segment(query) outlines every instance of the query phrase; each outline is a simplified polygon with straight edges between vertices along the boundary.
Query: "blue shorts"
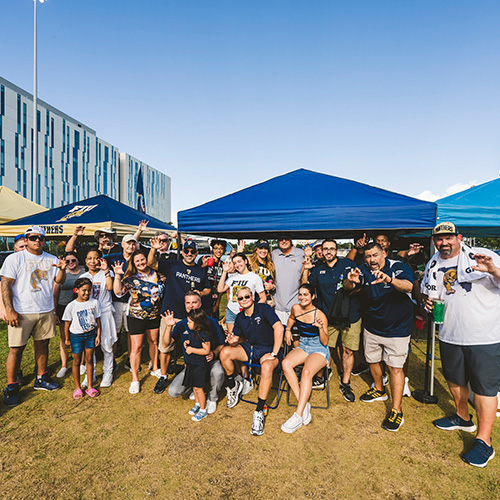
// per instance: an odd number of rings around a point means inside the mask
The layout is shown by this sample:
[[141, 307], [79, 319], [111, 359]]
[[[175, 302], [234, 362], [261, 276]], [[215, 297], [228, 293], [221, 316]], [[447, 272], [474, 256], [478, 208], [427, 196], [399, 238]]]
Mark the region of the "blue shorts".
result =
[[327, 362], [330, 360], [330, 352], [329, 347], [322, 344], [320, 340], [319, 336], [310, 336], [312, 337], [301, 336], [299, 346], [298, 348], [304, 351], [308, 355], [315, 353], [321, 354], [325, 357]]
[[226, 324], [234, 324], [237, 314], [232, 311], [228, 308], [226, 308], [226, 312], [225, 319]]
[[[260, 364], [260, 360], [264, 355], [272, 352], [274, 346], [252, 346], [247, 340], [241, 344], [247, 355], [249, 362], [250, 360], [254, 363]], [[283, 357], [283, 352], [281, 348], [277, 354], [277, 358], [280, 364]]]
[[95, 348], [96, 333], [96, 329], [89, 332], [79, 334], [71, 333], [71, 337], [70, 341], [71, 345], [71, 349], [73, 353], [78, 354], [82, 353], [86, 349], [91, 349]]

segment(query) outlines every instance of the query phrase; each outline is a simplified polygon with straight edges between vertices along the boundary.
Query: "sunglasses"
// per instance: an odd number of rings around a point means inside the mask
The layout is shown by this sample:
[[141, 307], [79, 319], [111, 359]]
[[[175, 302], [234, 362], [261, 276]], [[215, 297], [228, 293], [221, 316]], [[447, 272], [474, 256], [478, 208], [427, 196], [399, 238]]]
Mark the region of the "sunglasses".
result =
[[198, 252], [194, 249], [190, 248], [186, 249], [184, 249], [184, 253], [189, 254], [195, 254]]
[[29, 241], [42, 241], [46, 238], [42, 235], [29, 235], [28, 238]]
[[66, 263], [70, 263], [77, 262], [77, 259], [66, 259]]
[[166, 239], [158, 239], [159, 242], [164, 243], [166, 243], [170, 240]]
[[247, 294], [247, 295], [242, 296], [238, 296], [237, 299], [239, 301], [250, 299], [252, 296]]

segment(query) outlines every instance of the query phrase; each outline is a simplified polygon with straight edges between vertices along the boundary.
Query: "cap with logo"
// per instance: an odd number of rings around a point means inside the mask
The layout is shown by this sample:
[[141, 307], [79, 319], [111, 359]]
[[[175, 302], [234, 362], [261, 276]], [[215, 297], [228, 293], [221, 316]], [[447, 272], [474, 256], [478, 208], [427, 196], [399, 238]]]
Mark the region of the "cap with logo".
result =
[[188, 248], [192, 248], [197, 251], [198, 249], [196, 242], [193, 240], [186, 240], [183, 246], [183, 248], [184, 250]]
[[258, 248], [265, 248], [269, 250], [270, 247], [268, 241], [264, 239], [260, 239], [256, 242], [255, 247]]
[[30, 227], [25, 231], [25, 236], [27, 236], [31, 234], [37, 234], [41, 235], [45, 237], [45, 232], [43, 228], [39, 226], [35, 225]]
[[432, 236], [445, 235], [455, 235], [459, 234], [454, 223], [449, 222], [442, 222], [435, 226], [433, 230], [432, 231]]

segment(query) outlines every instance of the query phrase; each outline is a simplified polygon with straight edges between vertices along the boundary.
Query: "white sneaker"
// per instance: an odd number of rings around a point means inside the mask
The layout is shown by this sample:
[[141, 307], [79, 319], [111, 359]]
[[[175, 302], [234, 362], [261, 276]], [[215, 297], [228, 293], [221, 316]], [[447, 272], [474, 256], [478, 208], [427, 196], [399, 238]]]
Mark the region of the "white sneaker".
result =
[[265, 419], [264, 412], [262, 411], [254, 411], [251, 432], [252, 435], [261, 436], [264, 432], [264, 425]]
[[153, 361], [149, 361], [148, 368], [148, 370], [152, 370], [152, 365], [153, 367], [152, 362]]
[[309, 402], [307, 402], [304, 409], [303, 414], [303, 423], [304, 425], [308, 425], [311, 421], [311, 406]]
[[106, 388], [111, 386], [113, 381], [113, 375], [111, 374], [104, 374], [101, 382], [100, 385], [101, 388]]
[[190, 396], [189, 394], [189, 399], [191, 400], [195, 400], [195, 397], [194, 392], [191, 392]]
[[411, 397], [411, 391], [409, 387], [409, 378], [405, 376], [405, 380], [403, 394], [404, 397]]
[[56, 378], [63, 378], [66, 374], [68, 369], [66, 368], [68, 367], [61, 367], [61, 368], [58, 372], [56, 376]]
[[213, 401], [207, 400], [207, 402], [206, 409], [208, 414], [212, 414], [215, 413], [217, 406], [217, 401]]
[[300, 428], [303, 424], [303, 417], [299, 416], [298, 414], [294, 412], [292, 416], [281, 426], [281, 430], [286, 433], [290, 434], [294, 432]]
[[80, 375], [82, 375], [86, 374], [86, 368], [85, 364], [81, 364], [80, 367]]
[[[87, 388], [88, 384], [87, 375], [85, 375], [83, 382], [81, 384], [81, 388], [83, 389]], [[94, 372], [93, 379], [93, 384], [95, 384], [96, 380], [95, 374]]]
[[[384, 387], [388, 385], [389, 384], [389, 380], [387, 375], [384, 375], [383, 378], [383, 385]], [[375, 383], [373, 381], [372, 384], [371, 383], [370, 388], [374, 388], [375, 387]]]
[[241, 392], [243, 387], [243, 383], [237, 380], [235, 380], [235, 385], [233, 389], [226, 387], [227, 395], [227, 407], [229, 408], [233, 408], [238, 403]]
[[248, 394], [254, 387], [254, 383], [252, 379], [244, 379], [243, 382], [243, 386], [241, 394], [244, 395]]
[[136, 394], [140, 392], [140, 382], [138, 381], [132, 381], [129, 388], [129, 393], [132, 394]]
[[155, 377], [159, 379], [161, 376], [161, 369], [156, 369], [158, 370], [152, 371], [151, 370], [150, 375]]

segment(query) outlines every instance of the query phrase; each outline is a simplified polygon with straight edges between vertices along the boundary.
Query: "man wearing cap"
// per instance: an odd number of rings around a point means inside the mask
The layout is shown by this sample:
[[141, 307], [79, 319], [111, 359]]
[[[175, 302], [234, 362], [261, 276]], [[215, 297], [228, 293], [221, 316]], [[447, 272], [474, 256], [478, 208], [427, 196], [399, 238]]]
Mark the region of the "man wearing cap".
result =
[[[181, 254], [183, 258], [179, 261], [158, 261], [156, 255], [161, 245], [157, 237], [152, 237], [151, 246], [148, 256], [148, 266], [165, 275], [165, 292], [162, 303], [161, 315], [168, 311], [173, 312], [175, 320], [179, 321], [187, 317], [184, 301], [187, 291], [197, 291], [201, 297], [208, 296], [211, 292], [205, 269], [195, 263], [199, 248], [194, 240], [185, 241]], [[159, 346], [161, 377], [167, 377], [167, 370], [173, 346], [163, 347], [161, 341]], [[160, 339], [166, 327], [166, 320], [162, 317], [160, 325]]]
[[495, 454], [491, 440], [491, 434], [498, 403], [497, 395], [500, 390], [500, 257], [488, 249], [471, 247], [464, 243], [454, 224], [450, 222], [442, 222], [433, 229], [432, 238], [437, 251], [427, 265], [421, 288], [428, 311], [432, 311], [436, 300], [444, 301], [444, 320], [439, 329], [440, 352], [443, 372], [456, 406], [456, 413], [433, 421], [436, 427], [443, 430], [460, 430], [473, 433], [476, 429], [468, 408], [469, 384], [475, 394], [474, 401], [478, 423], [476, 439], [472, 448], [462, 458], [465, 462], [478, 467], [485, 467]]
[[211, 289], [211, 294], [203, 299], [203, 307], [207, 314], [217, 320], [219, 319], [219, 307], [221, 295], [217, 291], [218, 284], [223, 272], [222, 257], [226, 249], [227, 244], [225, 240], [215, 239], [210, 242], [212, 253], [210, 257], [206, 256], [202, 258], [201, 266], [206, 269], [208, 282]]
[[[272, 251], [271, 255], [275, 268], [276, 278], [276, 292], [274, 298], [276, 305], [275, 311], [282, 323], [286, 325], [292, 306], [298, 302], [298, 291], [304, 257], [304, 251], [293, 246], [290, 238], [286, 236], [278, 237], [278, 248]], [[312, 248], [308, 249], [312, 254]]]
[[324, 240], [320, 239], [318, 239], [312, 244], [312, 248], [314, 253], [314, 257], [312, 261], [313, 264], [325, 262], [322, 247]]
[[8, 256], [0, 272], [2, 293], [8, 330], [9, 352], [6, 365], [7, 373], [7, 387], [4, 392], [4, 403], [8, 406], [16, 406], [19, 402], [20, 385], [17, 379], [23, 352], [31, 335], [33, 335], [37, 375], [34, 385], [34, 390], [56, 390], [61, 387], [50, 379], [47, 369], [48, 347], [49, 341], [56, 333], [54, 311], [53, 283], [63, 284], [65, 280], [65, 261], [43, 251], [45, 240], [45, 231], [40, 226], [32, 226], [26, 230], [27, 249]]

